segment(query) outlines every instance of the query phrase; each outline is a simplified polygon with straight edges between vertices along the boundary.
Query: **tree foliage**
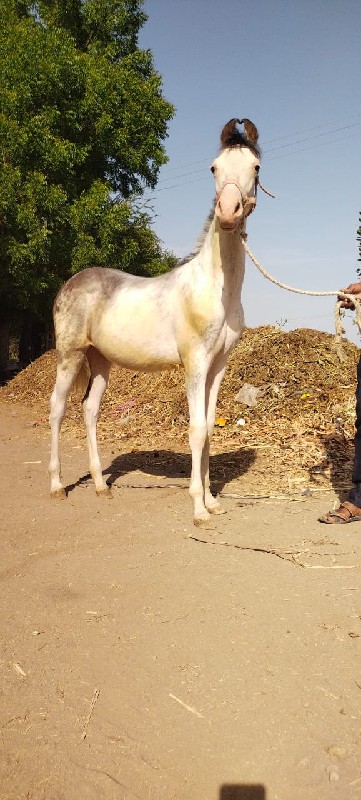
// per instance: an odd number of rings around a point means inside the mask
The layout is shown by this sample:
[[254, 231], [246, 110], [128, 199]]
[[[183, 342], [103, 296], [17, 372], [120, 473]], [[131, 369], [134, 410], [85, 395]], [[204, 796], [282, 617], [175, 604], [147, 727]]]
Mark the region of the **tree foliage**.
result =
[[150, 216], [134, 201], [146, 187], [155, 187], [160, 166], [166, 161], [164, 142], [173, 108], [162, 95], [162, 81], [154, 67], [151, 52], [138, 49], [138, 33], [146, 18], [142, 8], [142, 0], [49, 0], [32, 3], [21, 0], [0, 0], [1, 23], [0, 42], [0, 309], [18, 313], [22, 311], [44, 316], [49, 314], [52, 299], [60, 283], [75, 271], [90, 265], [111, 266], [142, 274], [152, 274], [172, 264], [172, 256], [163, 253], [160, 243], [150, 227]]

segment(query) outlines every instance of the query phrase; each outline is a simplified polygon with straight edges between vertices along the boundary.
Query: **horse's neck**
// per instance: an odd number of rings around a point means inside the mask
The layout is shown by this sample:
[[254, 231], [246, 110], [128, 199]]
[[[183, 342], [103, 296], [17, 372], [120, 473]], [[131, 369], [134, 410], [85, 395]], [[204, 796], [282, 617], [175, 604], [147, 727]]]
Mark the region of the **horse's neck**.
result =
[[214, 216], [201, 250], [199, 254], [203, 263], [203, 268], [208, 271], [213, 280], [225, 287], [228, 286], [233, 290], [241, 287], [243, 282], [245, 266], [245, 252], [240, 239], [239, 231], [232, 232], [222, 231], [219, 224], [218, 218]]

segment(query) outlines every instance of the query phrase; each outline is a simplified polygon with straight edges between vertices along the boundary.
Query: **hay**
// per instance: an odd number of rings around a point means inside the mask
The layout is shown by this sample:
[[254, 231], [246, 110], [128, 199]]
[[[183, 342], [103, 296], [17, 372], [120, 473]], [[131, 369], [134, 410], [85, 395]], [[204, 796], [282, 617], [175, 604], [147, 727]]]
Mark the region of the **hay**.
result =
[[[227, 424], [216, 428], [212, 445], [213, 460], [212, 473], [218, 481], [241, 481], [243, 487], [294, 492], [307, 486], [315, 487], [346, 486], [351, 480], [353, 450], [356, 367], [359, 354], [356, 346], [345, 340], [343, 344], [346, 360], [341, 363], [335, 350], [334, 339], [330, 334], [308, 329], [302, 329], [287, 333], [277, 328], [269, 326], [247, 330], [230, 357], [226, 374], [219, 395], [216, 417], [223, 417]], [[184, 388], [184, 376], [181, 368], [162, 373], [141, 373], [113, 368], [98, 425], [99, 442], [115, 445], [118, 452], [164, 450], [188, 452], [188, 412]], [[0, 389], [0, 400], [24, 405], [33, 412], [38, 425], [46, 430], [49, 399], [54, 383], [56, 360], [55, 351], [49, 351]], [[80, 401], [69, 400], [67, 416], [62, 429], [74, 436], [84, 436]], [[262, 389], [255, 407], [249, 407], [234, 400], [244, 382]], [[236, 424], [241, 417], [245, 424]]]

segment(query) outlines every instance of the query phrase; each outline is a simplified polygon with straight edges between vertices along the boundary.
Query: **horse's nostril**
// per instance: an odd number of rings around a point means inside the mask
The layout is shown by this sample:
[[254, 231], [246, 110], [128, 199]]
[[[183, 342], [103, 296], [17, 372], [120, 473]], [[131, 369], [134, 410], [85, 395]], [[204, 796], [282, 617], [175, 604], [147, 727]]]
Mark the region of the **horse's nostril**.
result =
[[235, 209], [235, 213], [237, 213], [239, 211], [240, 207], [240, 202], [237, 202], [236, 208]]

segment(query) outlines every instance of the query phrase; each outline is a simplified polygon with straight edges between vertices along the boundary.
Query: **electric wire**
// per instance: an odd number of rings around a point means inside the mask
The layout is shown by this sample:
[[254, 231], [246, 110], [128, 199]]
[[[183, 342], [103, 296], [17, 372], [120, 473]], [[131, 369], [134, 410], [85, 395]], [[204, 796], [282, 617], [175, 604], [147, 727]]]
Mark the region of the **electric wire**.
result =
[[[312, 141], [357, 127], [361, 126], [361, 121], [359, 121], [318, 133], [312, 136], [284, 143], [275, 147], [263, 150], [264, 158], [263, 163], [268, 163], [278, 158], [282, 158], [289, 155], [294, 155], [298, 153], [318, 147], [319, 143], [287, 153], [270, 158], [266, 158], [268, 154], [277, 151], [296, 146], [303, 143]], [[192, 170], [172, 176], [162, 178], [158, 181], [157, 186], [153, 191], [157, 193], [163, 191], [198, 182], [207, 178], [200, 178], [190, 181], [179, 183], [181, 178], [193, 175], [200, 175], [203, 173], [208, 173], [208, 166], [197, 170]], [[342, 136], [327, 142], [322, 141], [321, 145], [327, 145], [335, 143], [344, 139], [359, 135], [359, 132], [346, 137]], [[193, 164], [206, 163], [206, 159], [193, 162], [184, 165], [183, 169], [185, 169]], [[286, 135], [269, 141], [268, 143], [272, 143], [286, 137]], [[316, 126], [310, 129], [305, 129], [305, 133], [310, 130], [318, 129], [323, 126]], [[174, 182], [168, 186], [159, 186], [170, 181]], [[302, 131], [289, 136], [289, 137], [300, 135], [304, 132]], [[356, 114], [352, 119], [360, 115]]]

